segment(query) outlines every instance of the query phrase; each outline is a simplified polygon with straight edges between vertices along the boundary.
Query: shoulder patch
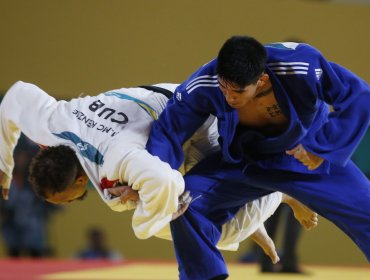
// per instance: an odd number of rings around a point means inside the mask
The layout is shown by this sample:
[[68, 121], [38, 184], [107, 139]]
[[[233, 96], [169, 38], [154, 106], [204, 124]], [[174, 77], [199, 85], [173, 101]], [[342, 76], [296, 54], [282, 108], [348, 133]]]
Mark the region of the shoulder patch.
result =
[[320, 68], [315, 68], [315, 73], [317, 80], [321, 80], [320, 79], [323, 73], [323, 70]]
[[177, 91], [176, 90], [175, 96], [178, 101], [181, 101], [182, 99], [182, 97], [181, 92]]

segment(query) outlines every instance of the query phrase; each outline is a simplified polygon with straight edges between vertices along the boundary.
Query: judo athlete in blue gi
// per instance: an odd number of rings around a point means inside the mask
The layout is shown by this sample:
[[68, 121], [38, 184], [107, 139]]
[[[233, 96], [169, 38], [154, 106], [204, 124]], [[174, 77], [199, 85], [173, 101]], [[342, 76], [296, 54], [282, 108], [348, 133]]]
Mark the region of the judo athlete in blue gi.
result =
[[349, 236], [370, 260], [370, 182], [349, 159], [369, 126], [370, 114], [370, 88], [367, 83], [342, 66], [326, 60], [318, 50], [306, 44], [290, 43], [276, 43], [263, 46], [253, 38], [245, 36], [235, 36], [226, 41], [216, 58], [203, 66], [177, 88], [173, 99], [169, 101], [158, 121], [154, 123], [147, 146], [150, 152], [168, 163], [174, 168], [178, 168], [183, 160], [181, 146], [207, 118], [211, 114], [217, 117], [221, 151], [206, 158], [193, 168], [185, 177], [185, 186], [195, 200], [184, 215], [171, 223], [171, 227], [181, 280], [227, 279], [228, 273], [223, 257], [215, 246], [220, 236], [221, 225], [231, 218], [238, 209], [247, 202], [274, 191], [281, 191], [299, 200], [318, 213], [331, 221]]

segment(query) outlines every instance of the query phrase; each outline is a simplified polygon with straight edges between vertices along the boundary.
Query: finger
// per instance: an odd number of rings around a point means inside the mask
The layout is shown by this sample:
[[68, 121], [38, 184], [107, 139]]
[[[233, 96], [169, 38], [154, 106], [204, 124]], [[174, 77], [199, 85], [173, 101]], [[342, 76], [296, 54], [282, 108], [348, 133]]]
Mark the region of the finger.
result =
[[132, 188], [128, 186], [125, 186], [120, 196], [121, 200], [122, 203], [126, 203], [128, 200], [132, 201], [136, 201], [140, 200], [140, 197], [138, 191], [132, 190]]
[[190, 204], [192, 201], [193, 197], [189, 195], [183, 202], [183, 203], [188, 204]]
[[191, 203], [184, 203], [180, 205], [178, 211], [173, 214], [172, 216], [172, 220], [174, 220], [181, 216], [188, 208], [190, 204]]
[[303, 162], [303, 161], [307, 162], [309, 160], [307, 156], [303, 153], [300, 151], [298, 152], [297, 152], [293, 155], [294, 157], [295, 158], [300, 161]]
[[122, 204], [123, 202], [123, 204], [127, 202], [127, 199], [128, 201], [130, 197], [129, 190], [125, 188], [121, 193], [120, 198]]
[[190, 197], [190, 192], [189, 191], [185, 191], [182, 195], [182, 200], [185, 201]]
[[297, 146], [292, 149], [288, 150], [286, 150], [286, 153], [289, 155], [294, 155], [298, 150], [299, 152], [300, 146], [300, 145]]
[[138, 195], [133, 191], [127, 191], [126, 195], [127, 199], [127, 200], [136, 201], [138, 200]]
[[180, 208], [178, 212], [180, 216], [181, 215], [188, 209], [188, 208], [190, 204], [188, 203], [184, 203]]
[[121, 193], [124, 189], [124, 187], [116, 187], [112, 188], [107, 188], [107, 191], [111, 194], [118, 197], [119, 195], [120, 197]]
[[2, 196], [4, 200], [8, 200], [9, 198], [9, 189], [6, 189], [2, 188]]
[[304, 151], [304, 149], [302, 145], [300, 144], [298, 145], [292, 149], [291, 150], [287, 150], [286, 153], [289, 155], [293, 155], [301, 151]]
[[139, 195], [137, 191], [132, 190], [130, 193], [130, 200], [134, 201], [138, 201], [140, 199]]

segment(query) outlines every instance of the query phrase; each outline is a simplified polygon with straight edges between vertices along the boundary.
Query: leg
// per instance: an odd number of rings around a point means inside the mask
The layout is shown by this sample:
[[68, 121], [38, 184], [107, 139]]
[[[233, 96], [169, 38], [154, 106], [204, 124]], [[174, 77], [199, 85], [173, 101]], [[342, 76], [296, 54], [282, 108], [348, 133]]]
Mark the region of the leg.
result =
[[[282, 202], [285, 203], [290, 206], [290, 207], [293, 212], [289, 211], [287, 215], [285, 216], [291, 216], [291, 217], [296, 219], [305, 229], [309, 230], [317, 226], [318, 220], [318, 215], [306, 206], [300, 202], [293, 198], [283, 193], [283, 197]], [[294, 220], [293, 218], [294, 222], [297, 222]], [[289, 215], [292, 214], [294, 215]]]
[[277, 254], [275, 247], [274, 241], [271, 239], [266, 230], [264, 226], [263, 225], [253, 233], [250, 237], [256, 244], [258, 244], [265, 254], [265, 256], [268, 256], [273, 264], [276, 264], [280, 259]]
[[184, 177], [186, 189], [190, 191], [194, 200], [190, 205], [188, 210], [179, 218], [171, 222], [171, 231], [174, 243], [176, 255], [179, 265], [180, 280], [194, 280], [225, 279], [228, 275], [227, 269], [223, 258], [216, 246], [220, 238], [222, 225], [233, 217], [237, 211], [249, 201], [270, 193], [270, 191], [251, 187], [240, 182], [244, 177], [242, 173], [234, 166], [229, 166], [225, 167], [222, 162], [211, 157], [208, 165], [202, 162], [202, 168], [195, 167]]
[[227, 279], [228, 273], [223, 257], [217, 249], [215, 245], [220, 237], [220, 230], [216, 227], [208, 220], [190, 209], [188, 209], [183, 215], [170, 223], [172, 236], [175, 247], [176, 256], [179, 266], [179, 279], [184, 280], [206, 280], [221, 277], [218, 279]]
[[250, 167], [246, 169], [247, 182], [253, 185], [284, 192], [300, 201], [319, 214], [330, 220], [348, 235], [359, 246], [370, 262], [370, 185], [369, 181], [353, 163], [349, 162], [345, 167], [331, 165], [330, 174], [304, 174], [274, 170], [266, 170], [256, 167]]
[[[275, 240], [276, 234], [278, 227], [281, 215], [281, 205], [280, 205], [272, 216], [267, 220], [265, 224], [266, 230], [269, 236], [274, 240]], [[264, 254], [260, 249], [259, 251], [259, 258], [260, 268], [261, 272], [273, 272], [274, 270], [274, 266], [269, 257]]]
[[238, 249], [239, 243], [250, 237], [256, 242], [253, 247], [256, 255], [260, 256], [260, 251], [258, 246], [260, 246], [266, 254], [270, 257], [272, 262], [276, 263], [278, 258], [273, 241], [268, 235], [263, 224], [276, 210], [281, 203], [283, 194], [279, 192], [275, 192], [259, 198], [248, 203], [241, 207], [232, 219], [222, 226], [222, 234], [220, 240], [217, 245], [219, 249], [236, 251]]

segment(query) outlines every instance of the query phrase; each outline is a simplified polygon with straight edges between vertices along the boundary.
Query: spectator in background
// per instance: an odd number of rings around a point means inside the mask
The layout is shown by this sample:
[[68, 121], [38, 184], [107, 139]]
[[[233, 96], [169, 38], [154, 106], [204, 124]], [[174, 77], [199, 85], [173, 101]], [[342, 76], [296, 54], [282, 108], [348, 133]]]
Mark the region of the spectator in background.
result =
[[76, 253], [76, 257], [79, 259], [88, 260], [106, 260], [117, 261], [122, 259], [122, 255], [118, 252], [110, 250], [106, 243], [106, 238], [103, 230], [97, 227], [91, 227], [87, 232], [87, 247]]
[[8, 201], [0, 200], [1, 218], [1, 230], [8, 257], [20, 257], [25, 256], [37, 258], [48, 256], [51, 252], [48, 243], [48, 225], [50, 214], [59, 207], [43, 201], [35, 195], [27, 179], [28, 175], [28, 167], [32, 158], [39, 148], [24, 136], [22, 136], [16, 149], [14, 154], [15, 166], [13, 174], [12, 186], [10, 196]]

